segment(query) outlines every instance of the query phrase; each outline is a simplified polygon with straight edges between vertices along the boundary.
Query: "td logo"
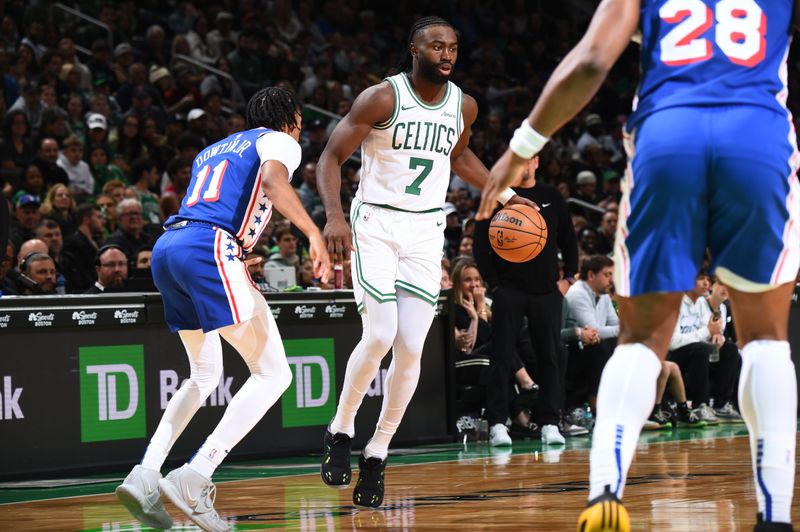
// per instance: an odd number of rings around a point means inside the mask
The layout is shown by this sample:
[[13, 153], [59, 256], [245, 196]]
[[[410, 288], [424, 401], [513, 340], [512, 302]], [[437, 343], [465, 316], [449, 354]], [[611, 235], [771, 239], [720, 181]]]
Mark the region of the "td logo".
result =
[[284, 340], [284, 345], [287, 355], [287, 359], [293, 374], [293, 381], [281, 398], [282, 414], [282, 424], [283, 428], [294, 427], [326, 425], [334, 415], [336, 398], [334, 342], [332, 338], [319, 339]]
[[80, 347], [79, 352], [81, 412], [81, 442], [89, 442], [141, 438], [146, 437], [143, 345], [129, 345], [127, 346], [112, 346]]

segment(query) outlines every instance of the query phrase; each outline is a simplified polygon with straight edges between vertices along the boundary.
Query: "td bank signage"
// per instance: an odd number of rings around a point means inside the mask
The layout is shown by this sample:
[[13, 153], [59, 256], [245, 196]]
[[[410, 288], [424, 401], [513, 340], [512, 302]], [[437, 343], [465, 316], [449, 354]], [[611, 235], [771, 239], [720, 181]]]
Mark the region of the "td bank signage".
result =
[[129, 345], [125, 346], [109, 346], [81, 347], [79, 351], [81, 416], [81, 442], [89, 442], [142, 438], [146, 436], [144, 373], [144, 357], [142, 345]]
[[282, 424], [283, 428], [325, 425], [331, 420], [335, 413], [337, 395], [336, 390], [334, 344], [333, 338], [318, 339], [284, 340], [287, 359], [293, 374], [293, 381], [281, 398]]

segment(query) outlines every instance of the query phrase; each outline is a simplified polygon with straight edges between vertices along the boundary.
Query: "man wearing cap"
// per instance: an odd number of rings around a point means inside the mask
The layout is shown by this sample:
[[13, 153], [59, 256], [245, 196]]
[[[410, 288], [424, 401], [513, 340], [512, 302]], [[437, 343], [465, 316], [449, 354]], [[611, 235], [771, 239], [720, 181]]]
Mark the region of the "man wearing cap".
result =
[[41, 214], [39, 210], [40, 204], [39, 198], [35, 195], [25, 194], [17, 200], [14, 218], [11, 222], [9, 234], [9, 239], [18, 250], [25, 241], [35, 238], [35, 230], [41, 220]]
[[595, 144], [599, 146], [604, 150], [610, 153], [612, 162], [616, 162], [622, 160], [622, 155], [610, 136], [604, 133], [604, 130], [602, 118], [597, 114], [588, 114], [585, 120], [585, 125], [586, 129], [577, 142], [576, 147], [577, 151], [582, 154], [589, 145]]
[[46, 137], [41, 139], [38, 147], [37, 154], [32, 163], [39, 168], [43, 176], [46, 188], [48, 188], [55, 184], [59, 183], [69, 186], [69, 181], [67, 173], [56, 164], [59, 156], [59, 146], [56, 140], [52, 138]]
[[579, 172], [576, 178], [577, 189], [576, 198], [592, 204], [597, 204], [597, 199], [596, 191], [597, 185], [597, 179], [595, 173], [589, 170], [584, 170]]
[[208, 144], [208, 140], [206, 133], [206, 124], [207, 120], [205, 111], [201, 108], [192, 108], [187, 115], [187, 119], [188, 131], [203, 140], [204, 145]]
[[106, 117], [99, 113], [88, 113], [86, 120], [86, 139], [84, 147], [84, 152], [83, 159], [87, 161], [91, 161], [90, 157], [93, 150], [98, 147], [105, 149], [110, 158], [113, 157], [113, 152], [108, 141], [108, 125]]

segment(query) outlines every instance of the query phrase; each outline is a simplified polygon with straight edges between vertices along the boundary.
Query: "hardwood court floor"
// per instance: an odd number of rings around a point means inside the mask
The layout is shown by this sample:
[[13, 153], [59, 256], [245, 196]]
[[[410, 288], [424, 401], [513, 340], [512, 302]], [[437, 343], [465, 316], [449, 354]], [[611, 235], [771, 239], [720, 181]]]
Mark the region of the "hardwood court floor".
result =
[[[351, 503], [351, 489], [337, 490], [322, 486], [318, 476], [318, 457], [227, 464], [218, 471], [217, 507], [223, 517], [230, 519], [234, 530], [282, 529], [308, 531], [371, 529], [410, 530], [574, 530], [577, 516], [585, 502], [589, 438], [572, 438], [564, 451], [545, 448], [538, 442], [515, 442], [513, 452], [492, 450], [485, 444], [453, 444], [401, 450], [390, 457], [385, 505], [377, 511], [356, 510]], [[704, 531], [751, 530], [755, 514], [755, 497], [751, 479], [748, 441], [743, 425], [723, 425], [704, 429], [643, 434], [625, 498], [635, 530]], [[0, 530], [119, 531], [143, 530], [114, 499], [113, 490], [124, 474], [23, 484], [0, 483]], [[166, 504], [179, 530], [197, 530], [170, 504]], [[793, 519], [800, 523], [800, 510], [795, 502]]]

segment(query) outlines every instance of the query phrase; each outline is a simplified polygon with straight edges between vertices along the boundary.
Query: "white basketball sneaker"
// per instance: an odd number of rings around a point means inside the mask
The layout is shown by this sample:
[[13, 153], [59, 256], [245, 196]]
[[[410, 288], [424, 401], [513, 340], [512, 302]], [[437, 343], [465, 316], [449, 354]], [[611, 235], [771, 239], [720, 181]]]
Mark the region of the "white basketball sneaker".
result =
[[162, 477], [160, 472], [145, 468], [140, 465], [136, 465], [120, 486], [116, 488], [115, 493], [118, 499], [137, 520], [149, 527], [157, 529], [170, 529], [173, 525], [173, 521], [166, 511], [160, 498], [159, 481]]
[[512, 441], [507, 427], [505, 424], [497, 423], [490, 428], [489, 437], [489, 442], [491, 447], [506, 446], [512, 446]]
[[541, 432], [541, 439], [542, 443], [547, 444], [565, 445], [565, 440], [564, 436], [560, 432], [558, 426], [554, 425], [543, 425]]
[[213, 506], [216, 494], [216, 487], [210, 480], [190, 468], [188, 464], [184, 464], [183, 466], [171, 472], [158, 483], [162, 493], [166, 496], [198, 526], [208, 532], [226, 532], [230, 530], [228, 523], [218, 515]]

